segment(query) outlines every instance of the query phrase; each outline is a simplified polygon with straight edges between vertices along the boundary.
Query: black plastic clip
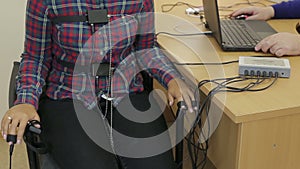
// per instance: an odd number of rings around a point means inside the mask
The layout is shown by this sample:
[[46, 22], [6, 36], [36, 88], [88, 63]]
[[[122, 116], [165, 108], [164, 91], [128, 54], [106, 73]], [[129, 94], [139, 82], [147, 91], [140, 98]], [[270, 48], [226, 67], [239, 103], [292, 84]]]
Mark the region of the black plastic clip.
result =
[[87, 22], [90, 24], [99, 24], [108, 23], [108, 13], [107, 9], [100, 9], [98, 10], [88, 10], [87, 13]]
[[[27, 146], [30, 150], [35, 152], [39, 154], [43, 154], [47, 153], [47, 147], [45, 143], [41, 141], [40, 135], [42, 131], [42, 127], [39, 121], [35, 120], [31, 120], [33, 121], [29, 121], [26, 127], [25, 132], [23, 138]], [[34, 127], [38, 124], [40, 127], [41, 128]]]

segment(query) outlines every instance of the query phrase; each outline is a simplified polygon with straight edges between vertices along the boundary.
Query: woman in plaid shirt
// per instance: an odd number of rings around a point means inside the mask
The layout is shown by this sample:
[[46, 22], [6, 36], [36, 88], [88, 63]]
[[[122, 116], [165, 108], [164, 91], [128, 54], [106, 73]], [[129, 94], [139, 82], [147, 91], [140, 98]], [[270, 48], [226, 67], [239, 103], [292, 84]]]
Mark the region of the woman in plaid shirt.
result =
[[[2, 120], [1, 129], [4, 139], [9, 134], [17, 135], [17, 143], [21, 142], [25, 126], [29, 120], [41, 120], [43, 127], [42, 138], [46, 141], [50, 148], [49, 152], [60, 168], [65, 169], [114, 169], [121, 168], [136, 169], [159, 168], [164, 169], [175, 168], [171, 150], [163, 150], [159, 153], [139, 154], [141, 152], [151, 151], [157, 147], [169, 142], [169, 138], [165, 136], [148, 149], [138, 146], [138, 140], [136, 144], [134, 138], [146, 138], [155, 136], [163, 132], [167, 129], [164, 119], [161, 114], [150, 121], [147, 117], [151, 119], [155, 111], [161, 111], [158, 104], [148, 102], [149, 93], [144, 90], [143, 81], [140, 71], [145, 70], [167, 88], [169, 104], [173, 105], [175, 101], [184, 100], [189, 111], [194, 112], [190, 101], [195, 99], [193, 94], [181, 80], [181, 76], [156, 44], [154, 27], [153, 0], [91, 0], [87, 1], [75, 0], [28, 0], [26, 15], [26, 29], [25, 44], [17, 80], [17, 97], [14, 107], [7, 111]], [[100, 64], [99, 69], [107, 69], [111, 73], [95, 78], [94, 74], [85, 70], [92, 70], [92, 63], [101, 63], [110, 66], [103, 68]], [[119, 132], [134, 139], [125, 146], [120, 144], [122, 140], [116, 139], [112, 130]], [[139, 117], [140, 113], [146, 118], [140, 121], [129, 120], [123, 117], [124, 113], [134, 118]], [[57, 18], [67, 18], [71, 15], [75, 21], [64, 20], [60, 22]], [[107, 17], [104, 21], [98, 22], [103, 16]], [[132, 111], [130, 103], [136, 111]], [[128, 156], [121, 152], [128, 152]], [[83, 74], [81, 69], [85, 69]], [[134, 155], [135, 150], [138, 155]], [[100, 19], [97, 15], [101, 15]], [[41, 96], [42, 92], [45, 96]]]

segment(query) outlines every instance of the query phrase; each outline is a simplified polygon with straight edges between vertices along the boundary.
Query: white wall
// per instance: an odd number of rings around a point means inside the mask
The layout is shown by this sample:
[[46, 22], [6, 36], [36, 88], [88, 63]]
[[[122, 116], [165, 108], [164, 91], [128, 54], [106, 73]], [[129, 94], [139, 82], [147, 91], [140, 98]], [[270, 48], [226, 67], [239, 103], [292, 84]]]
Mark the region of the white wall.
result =
[[0, 66], [0, 120], [8, 108], [8, 92], [10, 73], [12, 68], [12, 64], [14, 60], [19, 60], [19, 57], [23, 49], [24, 36], [25, 28], [24, 30], [25, 20], [25, 14], [26, 0], [5, 0], [1, 2], [0, 13], [0, 20], [1, 24], [0, 29], [0, 58], [1, 56]]

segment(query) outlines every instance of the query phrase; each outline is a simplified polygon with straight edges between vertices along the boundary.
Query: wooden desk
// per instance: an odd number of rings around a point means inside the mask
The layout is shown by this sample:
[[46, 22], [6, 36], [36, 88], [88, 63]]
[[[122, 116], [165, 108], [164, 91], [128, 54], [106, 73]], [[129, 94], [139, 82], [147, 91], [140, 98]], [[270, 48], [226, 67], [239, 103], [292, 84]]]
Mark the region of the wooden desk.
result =
[[[290, 60], [291, 68], [291, 77], [288, 79], [280, 79], [270, 88], [264, 91], [260, 92], [226, 93], [226, 98], [216, 95], [216, 104], [223, 106], [224, 113], [216, 131], [215, 131], [210, 140], [208, 157], [218, 169], [293, 169], [300, 168], [300, 161], [298, 160], [300, 156], [300, 88], [300, 57], [285, 57]], [[214, 39], [200, 36], [176, 38], [162, 35], [158, 37], [159, 43], [179, 61], [190, 62], [209, 61], [211, 56], [215, 56], [223, 61], [233, 60], [237, 60], [239, 56], [267, 55], [257, 52], [223, 52], [216, 43]], [[222, 76], [231, 77], [237, 75], [238, 69], [237, 63], [216, 68], [210, 68], [198, 66], [189, 66], [188, 68], [198, 81], [211, 78], [211, 73], [215, 77]], [[160, 16], [157, 19], [157, 31], [163, 31], [177, 33], [173, 28], [185, 22], [176, 18]], [[279, 32], [291, 32], [296, 33], [295, 26], [299, 20], [272, 20], [268, 22]], [[165, 14], [178, 16], [192, 23], [198, 23], [200, 18], [189, 17], [184, 14], [187, 6], [179, 6]], [[156, 10], [161, 11], [161, 5], [169, 3], [173, 4], [178, 1], [164, 0], [155, 0]], [[192, 0], [187, 2], [195, 5], [200, 5], [201, 1]], [[224, 5], [235, 3], [231, 0], [219, 4]], [[203, 92], [207, 94], [210, 88], [202, 88]], [[222, 73], [216, 71], [225, 69]]]

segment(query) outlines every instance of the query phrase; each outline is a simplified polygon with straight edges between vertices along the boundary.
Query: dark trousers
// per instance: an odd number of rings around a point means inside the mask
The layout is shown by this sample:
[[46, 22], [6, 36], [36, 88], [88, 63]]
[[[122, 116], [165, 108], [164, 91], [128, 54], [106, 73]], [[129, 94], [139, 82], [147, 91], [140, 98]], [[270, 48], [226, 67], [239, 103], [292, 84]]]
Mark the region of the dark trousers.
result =
[[[43, 129], [42, 137], [49, 147], [49, 152], [53, 159], [61, 169], [172, 169], [176, 168], [171, 149], [156, 155], [148, 157], [127, 157], [113, 154], [111, 149], [103, 149], [102, 146], [111, 147], [111, 143], [109, 129], [109, 125], [102, 120], [102, 116], [99, 111], [86, 109], [81, 102], [69, 99], [61, 100], [52, 100], [48, 98], [43, 98], [40, 103], [39, 112]], [[112, 118], [114, 130], [130, 137], [145, 138], [157, 135], [167, 130], [167, 128], [163, 114], [151, 122], [141, 123], [132, 121], [126, 118], [114, 107]], [[120, 103], [120, 110], [125, 107], [130, 101], [138, 112], [142, 112], [151, 106], [148, 101], [147, 93], [131, 94], [130, 97], [124, 100], [128, 100]], [[110, 113], [105, 114], [105, 102], [102, 102], [101, 110], [106, 116], [108, 123], [110, 122]], [[135, 142], [128, 146], [129, 150], [139, 151], [134, 148]], [[116, 140], [112, 139], [117, 150], [120, 140]], [[163, 142], [170, 141], [169, 138], [164, 138]], [[124, 113], [132, 113], [130, 108], [129, 110]], [[103, 146], [98, 145], [99, 139]], [[157, 145], [161, 144], [158, 141]], [[123, 149], [125, 148], [123, 144]]]

